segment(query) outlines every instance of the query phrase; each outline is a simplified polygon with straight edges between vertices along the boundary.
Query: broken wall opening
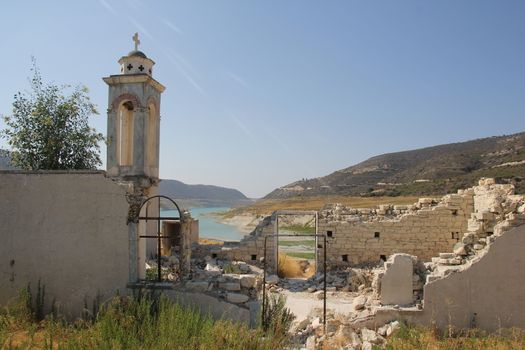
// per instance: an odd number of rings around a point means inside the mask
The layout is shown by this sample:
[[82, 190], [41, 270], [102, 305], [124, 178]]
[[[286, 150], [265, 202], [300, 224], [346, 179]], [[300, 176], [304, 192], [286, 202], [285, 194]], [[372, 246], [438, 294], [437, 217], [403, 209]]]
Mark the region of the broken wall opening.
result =
[[162, 255], [167, 256], [178, 254], [180, 254], [182, 247], [182, 242], [181, 225], [180, 221], [172, 220], [162, 220], [162, 228], [161, 232], [166, 238], [161, 239], [161, 249]]
[[319, 243], [317, 237], [317, 212], [313, 211], [284, 211], [276, 213], [275, 234], [276, 232], [275, 241], [276, 270], [279, 277], [307, 279], [311, 277], [317, 273]]

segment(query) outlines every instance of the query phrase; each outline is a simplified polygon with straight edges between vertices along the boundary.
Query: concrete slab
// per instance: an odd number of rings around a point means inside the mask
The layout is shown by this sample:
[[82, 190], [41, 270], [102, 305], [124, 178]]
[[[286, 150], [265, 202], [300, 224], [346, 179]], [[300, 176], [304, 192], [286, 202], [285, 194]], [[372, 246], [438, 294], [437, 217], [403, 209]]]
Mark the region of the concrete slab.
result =
[[390, 267], [387, 268], [381, 281], [381, 304], [386, 305], [392, 304], [397, 305], [409, 305], [413, 303], [413, 288], [412, 284], [413, 266], [412, 256], [405, 254], [395, 254], [389, 258]]

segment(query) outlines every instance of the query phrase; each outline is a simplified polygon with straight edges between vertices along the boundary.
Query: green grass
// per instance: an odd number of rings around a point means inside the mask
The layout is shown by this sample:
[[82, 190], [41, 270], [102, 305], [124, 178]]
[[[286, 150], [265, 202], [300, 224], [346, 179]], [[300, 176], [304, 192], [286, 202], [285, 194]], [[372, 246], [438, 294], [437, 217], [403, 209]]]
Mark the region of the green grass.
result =
[[314, 235], [315, 233], [315, 227], [312, 227], [300, 225], [289, 225], [291, 226], [287, 226], [279, 227], [279, 230], [288, 231], [293, 232], [299, 234], [310, 234]]
[[286, 247], [295, 246], [305, 246], [314, 248], [315, 246], [315, 240], [313, 239], [309, 240], [292, 241], [284, 240], [279, 240], [279, 246], [288, 246]]
[[264, 333], [261, 328], [253, 330], [242, 324], [224, 320], [216, 321], [207, 316], [203, 316], [195, 310], [176, 304], [165, 298], [142, 298], [116, 297], [109, 302], [103, 305], [96, 317], [90, 320], [78, 321], [72, 324], [48, 317], [43, 321], [37, 323], [29, 312], [24, 312], [23, 303], [0, 312], [0, 348], [5, 349], [154, 349], [264, 349], [285, 349], [289, 344], [284, 332], [278, 335], [271, 332]]
[[309, 260], [314, 260], [315, 258], [315, 253], [313, 252], [286, 252], [285, 255], [291, 257]]

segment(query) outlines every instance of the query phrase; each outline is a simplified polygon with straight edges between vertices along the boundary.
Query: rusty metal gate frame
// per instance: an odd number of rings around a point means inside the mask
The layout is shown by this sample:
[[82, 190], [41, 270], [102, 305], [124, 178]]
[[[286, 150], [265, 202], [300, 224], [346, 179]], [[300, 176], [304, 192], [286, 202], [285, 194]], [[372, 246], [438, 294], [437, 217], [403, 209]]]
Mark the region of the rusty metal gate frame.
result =
[[[166, 196], [162, 195], [155, 195], [144, 200], [139, 209], [139, 214], [142, 210], [143, 206], [151, 200], [157, 198], [158, 202], [158, 211], [157, 216], [149, 216], [147, 208], [146, 209], [146, 216], [139, 216], [139, 222], [142, 220], [148, 222], [148, 220], [153, 220], [157, 221], [157, 235], [147, 235], [147, 225], [145, 235], [140, 235], [139, 238], [153, 238], [157, 239], [157, 282], [162, 282], [161, 269], [161, 238], [170, 238], [167, 236], [161, 235], [160, 224], [162, 220], [168, 220], [181, 221], [182, 214], [180, 209], [176, 202], [172, 199]], [[171, 202], [175, 207], [179, 213], [179, 217], [161, 217], [161, 210], [160, 203], [161, 199], [165, 199]]]
[[[326, 234], [317, 234], [313, 235], [301, 234], [289, 234], [279, 235], [278, 233], [265, 236], [264, 243], [263, 275], [263, 296], [262, 305], [261, 322], [263, 326], [268, 326], [265, 325], [266, 303], [266, 285], [267, 263], [267, 241], [269, 237], [277, 237], [277, 241], [279, 236], [284, 237], [316, 237], [316, 270], [318, 265], [317, 262], [317, 253], [318, 247], [317, 242], [318, 238], [323, 237], [323, 272], [324, 276], [323, 281], [323, 325], [325, 333], [326, 331], [326, 301], [327, 287], [326, 283], [327, 269], [326, 257], [327, 249], [327, 238]], [[276, 262], [277, 269], [278, 267], [278, 259]]]

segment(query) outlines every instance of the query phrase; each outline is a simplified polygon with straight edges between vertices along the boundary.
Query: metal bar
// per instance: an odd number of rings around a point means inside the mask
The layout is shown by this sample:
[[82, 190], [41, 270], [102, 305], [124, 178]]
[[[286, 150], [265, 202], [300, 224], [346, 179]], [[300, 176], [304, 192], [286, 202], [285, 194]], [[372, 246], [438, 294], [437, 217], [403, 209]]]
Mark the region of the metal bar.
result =
[[267, 256], [267, 235], [264, 240], [264, 244], [263, 271], [263, 298], [262, 309], [262, 313], [261, 318], [262, 316], [261, 324], [262, 322], [263, 329], [266, 328], [265, 316], [266, 314], [266, 274], [267, 264], [266, 260]]
[[318, 212], [314, 210], [279, 210], [274, 212], [276, 213], [274, 214], [279, 215], [314, 215]]
[[[158, 195], [147, 198], [144, 202], [143, 202], [140, 208], [139, 213], [142, 209], [142, 208], [146, 203], [155, 198], [158, 198], [160, 203], [160, 199], [163, 198], [170, 201], [176, 208], [179, 213], [179, 215], [181, 215], [181, 211], [177, 203], [170, 198], [166, 196], [162, 195]], [[160, 207], [159, 209], [159, 217], [160, 215]]]
[[[162, 268], [161, 239], [166, 238], [170, 238], [170, 236], [166, 236], [162, 235], [161, 228], [161, 221], [181, 221], [182, 213], [177, 203], [170, 198], [166, 196], [162, 195], [156, 195], [150, 197], [143, 201], [138, 212], [142, 212], [142, 208], [146, 205], [145, 215], [139, 216], [139, 221], [146, 220], [146, 230], [145, 235], [140, 235], [139, 238], [153, 238], [157, 239], [157, 281], [162, 282]], [[170, 216], [162, 217], [161, 214], [161, 199], [165, 199], [172, 203], [176, 209], [179, 215], [179, 217]], [[147, 235], [148, 231], [147, 224], [149, 220], [153, 221], [157, 221], [157, 230], [156, 235]], [[158, 205], [157, 210], [157, 216], [149, 216], [155, 210], [150, 204], [154, 203], [156, 197]]]
[[[266, 261], [267, 255], [267, 239], [270, 237], [316, 237], [316, 239], [319, 237], [323, 237], [323, 250], [324, 254], [323, 259], [323, 273], [324, 277], [323, 286], [323, 319], [324, 333], [326, 333], [326, 327], [327, 319], [326, 315], [327, 305], [326, 303], [327, 297], [327, 238], [326, 234], [317, 234], [313, 235], [301, 234], [284, 234], [282, 235], [272, 234], [264, 236], [264, 250], [263, 273], [263, 295], [262, 312], [261, 316], [262, 322], [263, 327], [266, 326], [265, 318], [266, 306], [266, 275], [267, 265]], [[316, 252], [319, 248], [316, 246]]]
[[161, 282], [162, 278], [161, 273], [161, 241], [160, 234], [161, 236], [160, 227], [160, 197], [158, 197], [158, 207], [157, 228], [157, 237], [158, 235], [157, 242], [157, 264], [158, 262], [157, 271], [157, 282]]
[[278, 267], [279, 269], [279, 215], [277, 215], [276, 218], [276, 235], [277, 235], [274, 240], [275, 248], [275, 262], [276, 271], [277, 275], [279, 272]]
[[327, 238], [325, 234], [324, 237], [324, 246], [323, 244], [324, 252], [324, 257], [323, 261], [324, 265], [324, 288], [323, 295], [324, 293], [323, 310], [323, 318], [324, 330], [324, 334], [326, 334], [326, 322], [327, 324], [326, 315], [326, 307], [327, 307], [326, 303], [327, 283], [327, 265], [326, 261], [327, 243]]
[[159, 220], [157, 219], [164, 220], [172, 220], [177, 221], [175, 220], [180, 220], [180, 217], [151, 217], [145, 216], [147, 217], [139, 217], [139, 220]]
[[315, 265], [316, 272], [315, 270], [316, 275], [319, 271], [320, 262], [319, 255], [319, 251], [318, 247], [319, 243], [318, 230], [318, 213], [316, 210], [315, 215]]
[[[316, 237], [316, 236], [320, 237], [324, 237], [326, 235], [322, 234], [284, 234], [279, 234], [280, 237]], [[277, 235], [273, 234], [269, 234], [264, 237], [274, 237]]]

